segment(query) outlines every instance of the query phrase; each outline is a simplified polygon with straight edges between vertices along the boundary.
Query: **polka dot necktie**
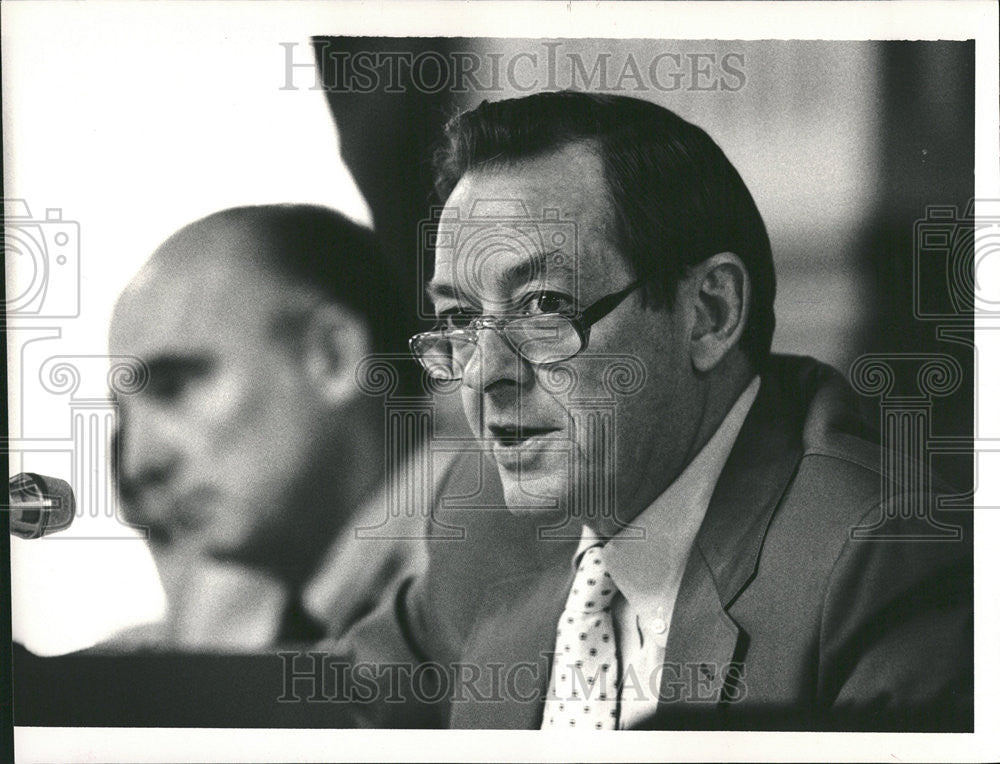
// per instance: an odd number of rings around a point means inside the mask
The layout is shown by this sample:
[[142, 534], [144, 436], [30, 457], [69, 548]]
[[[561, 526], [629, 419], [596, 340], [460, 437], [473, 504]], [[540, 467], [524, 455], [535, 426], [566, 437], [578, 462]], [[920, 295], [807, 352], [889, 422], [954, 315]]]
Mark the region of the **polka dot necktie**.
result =
[[604, 566], [602, 545], [594, 545], [582, 555], [563, 613], [558, 622], [554, 655], [542, 725], [542, 729], [557, 729], [616, 730], [618, 715], [617, 690], [618, 670], [615, 635], [610, 606], [618, 590]]

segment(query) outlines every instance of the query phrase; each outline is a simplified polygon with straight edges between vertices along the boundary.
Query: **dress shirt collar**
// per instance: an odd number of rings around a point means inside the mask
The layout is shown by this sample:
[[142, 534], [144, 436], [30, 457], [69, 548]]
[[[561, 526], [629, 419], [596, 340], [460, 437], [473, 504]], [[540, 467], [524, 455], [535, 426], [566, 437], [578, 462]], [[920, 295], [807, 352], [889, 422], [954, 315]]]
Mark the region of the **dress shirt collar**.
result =
[[[630, 524], [645, 530], [645, 538], [612, 537], [605, 546], [606, 565], [617, 587], [642, 620], [664, 619], [668, 622], [683, 570], [722, 470], [762, 383], [758, 375], [749, 383], [707, 443], [670, 486]], [[600, 538], [585, 525], [575, 561]], [[669, 605], [668, 612], [663, 613], [665, 602]]]

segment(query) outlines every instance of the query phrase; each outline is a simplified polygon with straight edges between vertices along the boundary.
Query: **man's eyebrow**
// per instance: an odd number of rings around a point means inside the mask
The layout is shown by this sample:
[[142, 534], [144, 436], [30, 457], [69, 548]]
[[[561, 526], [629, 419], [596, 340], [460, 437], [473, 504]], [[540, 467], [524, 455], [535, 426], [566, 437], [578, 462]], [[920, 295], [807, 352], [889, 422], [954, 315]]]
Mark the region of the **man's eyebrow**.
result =
[[429, 282], [425, 288], [426, 295], [433, 301], [435, 299], [457, 299], [457, 293], [454, 287], [449, 284], [440, 282]]
[[[568, 263], [566, 255], [559, 248], [539, 254], [533, 254], [511, 266], [500, 274], [500, 287], [504, 290], [511, 289], [524, 283], [535, 277], [544, 276], [552, 272], [564, 271], [572, 276], [574, 272]], [[430, 299], [457, 299], [462, 293], [449, 283], [432, 281], [426, 287], [425, 291]]]
[[560, 248], [538, 254], [533, 254], [507, 269], [501, 275], [501, 285], [504, 290], [511, 289], [524, 283], [535, 277], [545, 277], [551, 272], [563, 271], [572, 276], [574, 272], [567, 262], [567, 258]]

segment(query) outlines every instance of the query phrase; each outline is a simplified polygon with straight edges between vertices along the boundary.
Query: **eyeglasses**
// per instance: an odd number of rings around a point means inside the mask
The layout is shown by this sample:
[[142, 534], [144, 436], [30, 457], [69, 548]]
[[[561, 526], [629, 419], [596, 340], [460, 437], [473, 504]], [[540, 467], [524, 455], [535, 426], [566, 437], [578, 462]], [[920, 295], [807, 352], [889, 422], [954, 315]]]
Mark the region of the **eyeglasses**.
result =
[[415, 335], [409, 341], [410, 350], [432, 379], [446, 381], [461, 380], [476, 348], [480, 332], [486, 329], [496, 330], [516, 353], [530, 363], [537, 365], [550, 364], [570, 359], [587, 348], [591, 327], [610, 313], [643, 282], [635, 281], [624, 289], [604, 296], [575, 316], [553, 313], [505, 318], [483, 316], [472, 319], [466, 327], [433, 330]]

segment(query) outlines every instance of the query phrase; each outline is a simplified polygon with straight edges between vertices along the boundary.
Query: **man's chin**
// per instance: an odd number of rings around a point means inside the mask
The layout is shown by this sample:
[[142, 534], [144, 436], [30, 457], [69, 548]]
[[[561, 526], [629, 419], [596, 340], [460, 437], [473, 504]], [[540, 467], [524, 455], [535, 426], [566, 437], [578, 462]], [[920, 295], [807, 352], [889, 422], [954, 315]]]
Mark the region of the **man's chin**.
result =
[[269, 546], [268, 534], [273, 540], [275, 533], [267, 534], [262, 530], [248, 525], [241, 527], [233, 527], [229, 524], [220, 522], [206, 527], [203, 539], [205, 549], [208, 555], [219, 562], [253, 566], [260, 566], [265, 560], [265, 551]]
[[524, 475], [500, 467], [500, 475], [506, 504], [509, 511], [518, 516], [538, 516], [557, 515], [565, 511], [567, 490], [565, 475], [543, 474]]

